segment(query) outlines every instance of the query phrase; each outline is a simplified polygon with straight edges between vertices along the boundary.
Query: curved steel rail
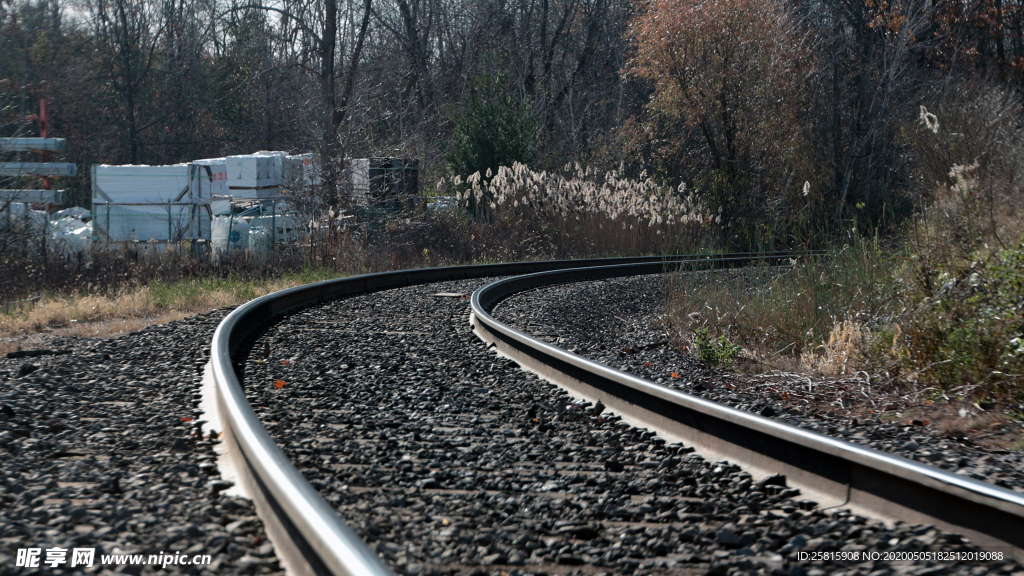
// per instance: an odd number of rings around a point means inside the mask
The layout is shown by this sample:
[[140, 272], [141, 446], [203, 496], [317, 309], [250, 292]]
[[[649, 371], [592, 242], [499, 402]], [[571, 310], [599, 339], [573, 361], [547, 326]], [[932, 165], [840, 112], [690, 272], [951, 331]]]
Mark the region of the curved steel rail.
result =
[[703, 262], [715, 266], [742, 264], [761, 259], [777, 261], [804, 253], [772, 253], [760, 255], [749, 254], [724, 258], [715, 255], [602, 259], [513, 263], [410, 270], [364, 275], [327, 281], [284, 290], [250, 301], [231, 312], [217, 327], [211, 345], [211, 362], [224, 434], [223, 439], [237, 468], [241, 481], [254, 501], [272, 539], [278, 556], [291, 575], [320, 574], [385, 576], [393, 574], [345, 524], [291, 463], [259, 421], [248, 402], [232, 363], [232, 356], [248, 336], [274, 317], [299, 307], [345, 296], [423, 283], [479, 277], [532, 273], [547, 270], [615, 264], [642, 263], [660, 271], [673, 261]]
[[591, 400], [600, 400], [610, 409], [669, 435], [763, 473], [783, 473], [797, 484], [825, 500], [886, 519], [933, 524], [966, 536], [979, 545], [1014, 546], [1019, 559], [1024, 545], [1024, 495], [883, 452], [782, 423], [678, 391], [592, 361], [522, 333], [492, 317], [489, 312], [501, 300], [521, 291], [561, 283], [659, 272], [663, 269], [646, 263], [536, 273], [498, 281], [475, 290], [471, 300], [473, 327], [478, 336], [523, 366]]

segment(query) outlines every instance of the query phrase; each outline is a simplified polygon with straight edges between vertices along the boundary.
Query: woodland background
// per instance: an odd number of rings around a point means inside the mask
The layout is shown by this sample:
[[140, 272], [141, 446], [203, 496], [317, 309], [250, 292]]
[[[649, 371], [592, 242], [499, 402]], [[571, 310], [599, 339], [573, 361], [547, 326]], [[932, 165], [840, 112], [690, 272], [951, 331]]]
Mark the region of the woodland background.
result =
[[69, 139], [67, 160], [80, 165], [79, 177], [63, 184], [75, 204], [89, 205], [88, 166], [94, 163], [169, 163], [262, 149], [313, 150], [328, 158], [380, 155], [416, 157], [424, 162], [423, 184], [523, 161], [537, 170], [573, 163], [696, 190], [705, 206], [721, 213], [728, 246], [743, 247], [835, 231], [854, 221], [865, 231], [896, 226], [914, 215], [952, 164], [920, 172], [934, 146], [921, 123], [923, 105], [945, 125], [951, 116], [987, 125], [1017, 112], [1016, 88], [1024, 77], [1024, 6], [1017, 0], [407, 0], [289, 0], [261, 3], [212, 0], [5, 0], [0, 3], [0, 97], [5, 135], [35, 135], [36, 125], [23, 119], [37, 111], [38, 97], [50, 100], [51, 135]]

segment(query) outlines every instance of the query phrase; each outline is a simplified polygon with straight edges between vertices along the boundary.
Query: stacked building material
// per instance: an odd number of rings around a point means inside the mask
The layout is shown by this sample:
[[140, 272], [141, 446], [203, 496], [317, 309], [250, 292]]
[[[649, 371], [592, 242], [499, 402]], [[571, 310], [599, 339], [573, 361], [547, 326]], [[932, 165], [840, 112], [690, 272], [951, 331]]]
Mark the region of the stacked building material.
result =
[[290, 155], [284, 158], [283, 163], [283, 180], [282, 185], [294, 190], [300, 190], [305, 187], [314, 186], [321, 184], [321, 177], [318, 165], [312, 153]]
[[236, 198], [271, 198], [279, 195], [283, 177], [284, 165], [284, 158], [288, 156], [287, 152], [267, 151], [261, 151], [254, 154], [246, 155], [228, 156], [226, 160], [227, 182], [229, 190], [228, 194]]
[[[228, 183], [226, 160], [225, 158], [212, 158], [208, 159], [195, 160], [191, 164], [204, 167], [197, 174], [199, 179], [198, 185], [204, 188], [203, 192], [207, 197], [218, 196], [226, 196], [230, 194]], [[209, 193], [205, 194], [208, 189]]]
[[210, 187], [199, 184], [206, 171], [204, 166], [189, 164], [178, 164], [166, 166], [125, 165], [122, 166], [95, 165], [92, 170], [94, 234], [98, 240], [119, 242], [126, 241], [173, 241], [209, 237], [210, 213], [209, 209]]

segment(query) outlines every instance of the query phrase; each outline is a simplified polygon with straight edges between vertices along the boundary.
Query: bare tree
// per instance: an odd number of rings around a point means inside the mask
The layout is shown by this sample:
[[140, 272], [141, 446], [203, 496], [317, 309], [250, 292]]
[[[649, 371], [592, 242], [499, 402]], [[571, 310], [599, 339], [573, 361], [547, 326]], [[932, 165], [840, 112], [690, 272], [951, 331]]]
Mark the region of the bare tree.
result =
[[123, 132], [123, 160], [133, 164], [140, 162], [142, 151], [142, 131], [141, 108], [144, 104], [144, 92], [157, 55], [158, 41], [164, 30], [155, 12], [155, 5], [145, 0], [86, 0], [86, 7], [90, 15], [90, 22], [93, 27], [93, 38], [104, 78], [119, 97], [120, 114]]

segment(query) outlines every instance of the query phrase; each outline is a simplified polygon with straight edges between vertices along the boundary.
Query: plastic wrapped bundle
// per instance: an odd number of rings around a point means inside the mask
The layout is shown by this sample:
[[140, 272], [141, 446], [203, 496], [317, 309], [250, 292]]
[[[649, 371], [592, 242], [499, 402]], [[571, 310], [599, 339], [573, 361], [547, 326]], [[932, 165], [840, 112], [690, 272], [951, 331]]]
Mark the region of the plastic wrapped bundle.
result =
[[136, 204], [176, 202], [186, 197], [189, 191], [190, 169], [187, 163], [167, 166], [125, 165], [94, 165], [93, 170], [93, 202], [132, 203]]
[[[261, 152], [251, 155], [227, 156], [226, 161], [227, 184], [233, 196], [239, 196], [238, 191], [246, 189], [257, 189], [275, 188], [281, 186], [284, 158], [287, 154], [283, 152]], [[251, 197], [268, 197], [262, 193]]]
[[75, 218], [81, 220], [91, 217], [91, 212], [85, 208], [75, 206], [77, 207], [72, 207], [58, 211], [53, 214], [53, 218], [60, 219], [67, 217]]
[[92, 234], [92, 223], [87, 224], [76, 218], [70, 217], [63, 217], [50, 223], [51, 229], [50, 238], [52, 239], [54, 248], [69, 255], [88, 251], [91, 246]]
[[180, 204], [127, 205], [107, 204], [94, 204], [94, 221], [98, 230], [103, 230], [106, 238], [111, 241], [173, 241], [202, 236], [203, 232], [194, 209], [196, 205]]
[[213, 200], [211, 203], [211, 210], [212, 214], [216, 216], [223, 215], [231, 215], [231, 200]]
[[249, 250], [256, 252], [269, 252], [272, 247], [272, 238], [270, 233], [266, 230], [262, 228], [249, 228]]
[[284, 180], [284, 162], [286, 157], [288, 157], [288, 153], [281, 151], [260, 151], [253, 155], [267, 159], [267, 165], [266, 182], [265, 186], [277, 187], [281, 186]]
[[192, 161], [192, 164], [201, 168], [197, 171], [201, 193], [201, 197], [206, 198], [213, 196], [223, 196], [229, 194], [226, 158], [211, 158]]
[[321, 183], [319, 168], [315, 163], [312, 153], [304, 153], [295, 155], [287, 156], [284, 160], [283, 164], [282, 185], [297, 188], [305, 186], [315, 186]]
[[211, 225], [211, 244], [214, 252], [222, 252], [230, 250], [243, 250], [248, 249], [250, 225], [243, 220], [230, 216], [218, 216], [213, 218]]
[[265, 157], [250, 155], [243, 155], [239, 156], [228, 156], [225, 160], [226, 164], [227, 184], [231, 189], [242, 188], [257, 188], [268, 185], [269, 160]]
[[8, 226], [17, 227], [22, 225], [26, 219], [30, 209], [29, 205], [22, 203], [10, 203], [0, 203], [0, 230]]
[[75, 253], [87, 252], [91, 249], [93, 232], [93, 223], [89, 222], [82, 227], [74, 230], [65, 235], [63, 240], [69, 250]]

